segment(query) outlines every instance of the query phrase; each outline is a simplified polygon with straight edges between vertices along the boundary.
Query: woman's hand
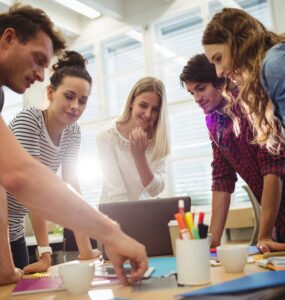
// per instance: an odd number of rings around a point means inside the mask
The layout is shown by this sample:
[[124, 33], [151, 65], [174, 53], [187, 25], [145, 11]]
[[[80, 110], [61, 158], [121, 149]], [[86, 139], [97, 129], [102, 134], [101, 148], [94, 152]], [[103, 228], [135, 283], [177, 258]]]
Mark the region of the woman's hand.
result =
[[23, 271], [21, 269], [15, 268], [14, 269], [12, 272], [8, 273], [2, 272], [4, 270], [1, 270], [0, 275], [0, 286], [3, 285], [15, 283], [20, 280], [23, 276]]
[[25, 267], [24, 268], [23, 270], [24, 274], [27, 274], [41, 272], [46, 272], [49, 268], [51, 265], [51, 254], [49, 253], [44, 253], [40, 259], [39, 258], [38, 262], [33, 263]]
[[144, 155], [148, 145], [147, 133], [140, 127], [135, 127], [131, 132], [129, 135], [129, 137], [131, 153], [132, 154], [134, 158], [143, 156]]
[[280, 243], [276, 242], [271, 239], [262, 239], [258, 241], [257, 246], [263, 254], [264, 253], [273, 251], [285, 251], [285, 243]]

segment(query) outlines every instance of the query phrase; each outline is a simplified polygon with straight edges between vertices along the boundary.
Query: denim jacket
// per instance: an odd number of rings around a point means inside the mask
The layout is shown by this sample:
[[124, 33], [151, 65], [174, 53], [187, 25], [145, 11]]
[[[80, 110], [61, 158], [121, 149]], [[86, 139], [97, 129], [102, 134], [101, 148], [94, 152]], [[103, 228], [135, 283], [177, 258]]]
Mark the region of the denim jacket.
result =
[[265, 90], [275, 105], [275, 114], [282, 122], [285, 128], [285, 43], [279, 43], [274, 46], [268, 50], [262, 64], [260, 78], [261, 76], [261, 82]]

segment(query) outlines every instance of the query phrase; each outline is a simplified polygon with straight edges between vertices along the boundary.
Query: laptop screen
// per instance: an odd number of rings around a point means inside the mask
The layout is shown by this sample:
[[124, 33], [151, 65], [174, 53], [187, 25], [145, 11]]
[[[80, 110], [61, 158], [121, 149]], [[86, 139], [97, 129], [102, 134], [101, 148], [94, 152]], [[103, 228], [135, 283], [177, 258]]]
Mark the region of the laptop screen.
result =
[[[168, 222], [174, 219], [174, 214], [178, 212], [178, 201], [183, 198], [185, 211], [190, 211], [191, 203], [190, 197], [186, 196], [182, 197], [162, 198], [146, 200], [132, 201], [105, 203], [99, 204], [99, 210], [119, 223], [123, 231], [141, 243], [145, 245], [148, 256], [173, 255], [170, 237], [168, 226]], [[106, 257], [103, 250], [103, 255]]]

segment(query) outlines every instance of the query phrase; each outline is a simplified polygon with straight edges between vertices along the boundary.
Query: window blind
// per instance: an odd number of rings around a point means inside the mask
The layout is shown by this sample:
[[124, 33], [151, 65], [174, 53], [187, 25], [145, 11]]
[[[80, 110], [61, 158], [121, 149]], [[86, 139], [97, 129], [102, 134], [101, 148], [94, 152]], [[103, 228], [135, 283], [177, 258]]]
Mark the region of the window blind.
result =
[[141, 31], [138, 29], [134, 29], [135, 34], [129, 35], [128, 32], [119, 36], [113, 38], [104, 42], [103, 46], [104, 60], [104, 87], [106, 104], [105, 108], [107, 116], [115, 116], [119, 115], [123, 108], [129, 92], [136, 81], [145, 75], [145, 69], [144, 50], [141, 38], [136, 38], [136, 36], [141, 36]]

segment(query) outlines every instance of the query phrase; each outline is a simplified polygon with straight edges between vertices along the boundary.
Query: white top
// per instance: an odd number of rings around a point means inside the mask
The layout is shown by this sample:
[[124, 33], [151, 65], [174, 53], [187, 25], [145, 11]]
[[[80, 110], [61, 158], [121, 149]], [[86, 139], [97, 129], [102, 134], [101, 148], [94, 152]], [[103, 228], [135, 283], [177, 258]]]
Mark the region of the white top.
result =
[[151, 161], [152, 154], [148, 146], [146, 153], [146, 157], [150, 168], [154, 175], [153, 180], [145, 187], [143, 186], [130, 150], [130, 141], [122, 136], [117, 129], [115, 121], [112, 124], [106, 127], [98, 133], [96, 141], [98, 153], [102, 169], [103, 177], [103, 185], [100, 198], [100, 202], [128, 201], [151, 198], [156, 196], [163, 191], [165, 185], [163, 176], [165, 173], [166, 158], [155, 161]]
[[[62, 133], [59, 147], [54, 145], [48, 133], [45, 125], [42, 111], [34, 107], [33, 107], [22, 110], [9, 124], [10, 129], [27, 152], [34, 157], [38, 159], [51, 170], [56, 173], [58, 171], [60, 164], [63, 167], [67, 166], [70, 168], [76, 167], [78, 159], [81, 136], [79, 127], [76, 123], [66, 127]], [[8, 210], [8, 215], [10, 242], [15, 241], [24, 236], [24, 217], [29, 210], [24, 206], [13, 198], [11, 194], [7, 192]], [[51, 193], [50, 197], [57, 197]]]

